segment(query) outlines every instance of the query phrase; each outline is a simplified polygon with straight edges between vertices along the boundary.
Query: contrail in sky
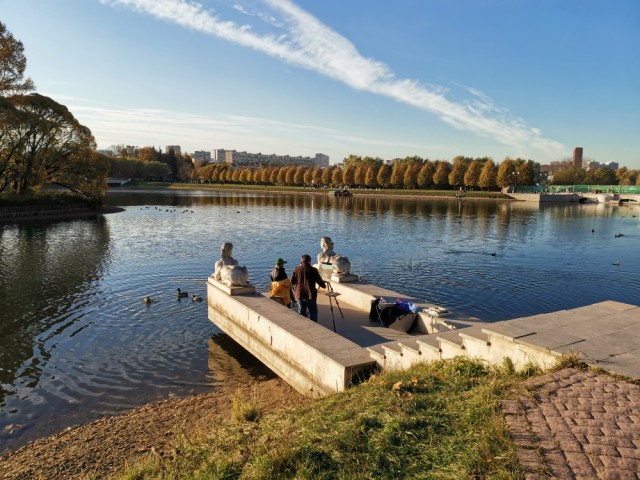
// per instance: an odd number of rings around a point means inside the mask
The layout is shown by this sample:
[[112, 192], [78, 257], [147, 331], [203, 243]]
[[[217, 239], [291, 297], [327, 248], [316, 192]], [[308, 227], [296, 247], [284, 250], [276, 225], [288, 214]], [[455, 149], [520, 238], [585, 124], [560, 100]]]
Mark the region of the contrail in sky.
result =
[[295, 66], [311, 70], [344, 83], [355, 89], [372, 92], [433, 113], [446, 123], [456, 128], [491, 137], [503, 144], [517, 148], [530, 147], [556, 155], [565, 149], [561, 143], [543, 137], [538, 129], [528, 127], [521, 121], [509, 117], [504, 110], [494, 106], [490, 99], [473, 89], [467, 89], [474, 99], [470, 102], [455, 102], [444, 97], [447, 89], [423, 85], [414, 80], [397, 78], [387, 65], [381, 62], [362, 56], [353, 43], [324, 24], [289, 0], [263, 0], [263, 4], [271, 11], [250, 11], [239, 2], [234, 8], [248, 17], [268, 23], [270, 27], [283, 31], [280, 35], [255, 33], [254, 26], [220, 19], [217, 14], [200, 3], [186, 0], [101, 0], [104, 4], [125, 6], [206, 34], [216, 36], [261, 52]]

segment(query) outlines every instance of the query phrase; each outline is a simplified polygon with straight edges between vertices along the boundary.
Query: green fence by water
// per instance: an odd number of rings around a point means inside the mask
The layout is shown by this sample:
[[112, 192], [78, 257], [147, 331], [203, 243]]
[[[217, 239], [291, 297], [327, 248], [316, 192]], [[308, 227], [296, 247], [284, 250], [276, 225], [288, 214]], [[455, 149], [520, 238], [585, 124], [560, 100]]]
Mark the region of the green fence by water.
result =
[[640, 186], [605, 185], [552, 185], [550, 186], [518, 186], [518, 192], [523, 193], [539, 193], [543, 192], [554, 193], [597, 193], [609, 193], [632, 194], [640, 194]]

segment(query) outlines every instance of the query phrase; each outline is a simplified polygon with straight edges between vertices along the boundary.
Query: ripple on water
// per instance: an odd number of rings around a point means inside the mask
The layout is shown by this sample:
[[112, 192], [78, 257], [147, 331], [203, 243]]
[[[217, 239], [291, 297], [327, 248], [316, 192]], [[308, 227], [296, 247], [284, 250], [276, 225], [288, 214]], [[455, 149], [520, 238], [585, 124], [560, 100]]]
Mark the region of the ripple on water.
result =
[[[304, 252], [316, 256], [321, 235], [331, 236], [339, 253], [349, 257], [353, 272], [376, 284], [448, 308], [453, 312], [492, 321], [538, 314], [610, 299], [636, 304], [640, 285], [640, 223], [637, 218], [621, 218], [621, 209], [547, 208], [476, 202], [416, 202], [408, 200], [361, 199], [339, 202], [323, 197], [221, 194], [182, 195], [169, 192], [120, 198], [131, 205], [125, 212], [95, 220], [5, 228], [0, 231], [0, 280], [7, 290], [0, 290], [0, 323], [4, 329], [0, 341], [0, 438], [5, 446], [16, 446], [33, 437], [173, 395], [181, 396], [274, 375], [225, 336], [207, 318], [207, 302], [177, 301], [177, 288], [206, 297], [206, 282], [223, 241], [234, 242], [234, 256], [249, 269], [252, 281], [261, 292], [267, 290], [269, 274], [277, 257], [288, 259], [289, 274]], [[20, 424], [26, 427], [10, 435], [5, 432], [8, 424]], [[147, 306], [141, 300], [150, 295], [155, 301]], [[21, 272], [17, 278], [7, 279], [7, 272]], [[195, 213], [180, 214], [187, 207]], [[610, 264], [619, 259], [619, 268]]]

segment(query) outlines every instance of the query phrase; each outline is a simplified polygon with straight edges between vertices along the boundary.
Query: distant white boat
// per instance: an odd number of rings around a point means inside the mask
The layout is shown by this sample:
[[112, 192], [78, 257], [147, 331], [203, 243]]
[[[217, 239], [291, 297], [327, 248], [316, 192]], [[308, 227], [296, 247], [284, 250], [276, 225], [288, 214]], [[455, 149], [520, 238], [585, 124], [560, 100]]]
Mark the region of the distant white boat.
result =
[[596, 197], [598, 203], [606, 203], [614, 201], [614, 196], [609, 194], [598, 194]]

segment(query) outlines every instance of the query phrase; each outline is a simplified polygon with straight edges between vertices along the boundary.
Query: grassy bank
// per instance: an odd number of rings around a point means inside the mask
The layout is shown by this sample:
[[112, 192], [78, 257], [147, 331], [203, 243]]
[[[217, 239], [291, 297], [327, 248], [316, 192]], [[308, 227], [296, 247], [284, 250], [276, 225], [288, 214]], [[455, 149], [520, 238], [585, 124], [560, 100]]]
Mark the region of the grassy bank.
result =
[[449, 361], [417, 366], [408, 371], [385, 373], [347, 391], [280, 414], [262, 415], [253, 408], [251, 399], [236, 399], [235, 418], [222, 425], [203, 425], [203, 433], [196, 438], [182, 437], [173, 456], [150, 456], [138, 464], [129, 466], [119, 479], [157, 479], [164, 478], [199, 479], [286, 479], [435, 478], [450, 479], [473, 478], [523, 478], [516, 453], [498, 404], [522, 378], [508, 369], [488, 368], [477, 362], [459, 358]]
[[89, 202], [86, 198], [79, 195], [68, 192], [54, 191], [41, 191], [25, 194], [12, 194], [4, 193], [0, 194], [0, 207], [8, 207], [45, 206], [65, 206], [76, 205], [97, 206]]
[[[211, 189], [216, 190], [243, 190], [248, 191], [298, 193], [317, 194], [329, 195], [332, 189], [320, 189], [305, 187], [268, 186], [232, 184], [202, 184], [180, 183], [150, 182], [131, 182], [124, 188], [154, 188], [203, 190]], [[499, 192], [475, 191], [462, 192], [455, 190], [417, 190], [395, 189], [356, 189], [350, 191], [356, 196], [390, 196], [426, 198], [441, 198], [450, 199], [462, 195], [462, 198], [487, 199], [510, 199], [510, 197]]]

